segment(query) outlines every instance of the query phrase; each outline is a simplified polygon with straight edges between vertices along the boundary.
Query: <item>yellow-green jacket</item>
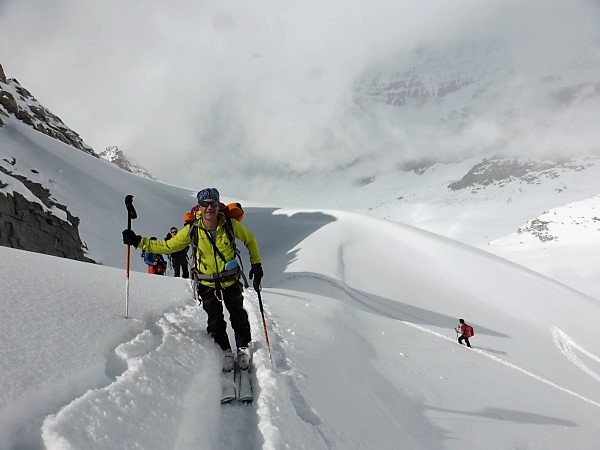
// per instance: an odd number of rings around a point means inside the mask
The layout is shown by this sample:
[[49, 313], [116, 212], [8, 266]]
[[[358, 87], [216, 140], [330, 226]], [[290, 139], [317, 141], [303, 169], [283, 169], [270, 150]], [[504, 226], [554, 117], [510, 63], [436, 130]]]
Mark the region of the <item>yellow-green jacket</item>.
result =
[[[195, 223], [184, 226], [175, 236], [168, 240], [152, 240], [143, 236], [137, 248], [151, 253], [170, 254], [181, 250], [193, 243], [195, 239], [191, 235], [191, 231], [196, 230], [197, 236], [197, 247], [195, 257], [195, 266], [202, 274], [211, 275], [216, 274], [224, 271], [225, 263], [217, 253], [208, 237], [208, 230], [202, 225], [201, 213], [197, 211]], [[261, 258], [258, 243], [253, 233], [244, 225], [236, 220], [231, 220], [234, 236], [245, 244], [248, 250], [251, 264], [261, 263]], [[215, 239], [216, 246], [227, 261], [235, 259], [235, 254], [225, 228], [226, 217], [219, 213]], [[225, 288], [235, 283], [236, 280], [222, 281], [221, 286]], [[214, 288], [214, 282], [202, 280], [201, 283]]]

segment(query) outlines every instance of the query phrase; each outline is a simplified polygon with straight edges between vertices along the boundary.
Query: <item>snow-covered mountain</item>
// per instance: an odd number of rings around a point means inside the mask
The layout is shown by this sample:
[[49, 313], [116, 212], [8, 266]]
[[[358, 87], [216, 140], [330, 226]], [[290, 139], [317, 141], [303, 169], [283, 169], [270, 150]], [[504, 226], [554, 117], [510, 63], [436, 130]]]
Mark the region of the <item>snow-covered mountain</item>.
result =
[[[376, 118], [381, 133], [396, 136], [389, 140], [388, 165], [372, 164], [370, 172], [358, 174], [355, 184], [373, 200], [363, 210], [382, 218], [409, 224], [474, 245], [530, 267], [559, 280], [579, 278], [579, 287], [596, 296], [589, 288], [596, 273], [591, 255], [599, 251], [594, 206], [599, 191], [596, 181], [600, 175], [600, 133], [592, 118], [600, 114], [600, 66], [598, 41], [584, 33], [572, 42], [541, 30], [535, 30], [527, 41], [510, 42], [486, 32], [480, 40], [459, 41], [441, 46], [423, 46], [409, 54], [370, 67], [356, 85], [354, 100], [364, 114]], [[568, 227], [559, 225], [557, 217], [569, 217], [574, 211], [579, 211], [579, 218], [568, 219]], [[509, 245], [526, 240], [532, 245]], [[559, 51], [570, 46], [578, 51]]]
[[[345, 113], [326, 118], [326, 125], [316, 126], [305, 157], [297, 152], [284, 164], [271, 166], [269, 158], [258, 169], [251, 165], [249, 188], [255, 197], [286, 205], [291, 200], [304, 207], [311, 207], [316, 196], [321, 206], [352, 208], [366, 195], [370, 196], [369, 207], [378, 211], [396, 209], [397, 203], [404, 203], [397, 218], [392, 213], [385, 216], [412, 223], [422, 223], [435, 215], [418, 218], [405, 212], [412, 202], [439, 204], [460, 202], [480, 204], [483, 197], [498, 197], [515, 207], [515, 197], [548, 193], [538, 210], [512, 217], [510, 226], [501, 232], [509, 234], [545, 209], [595, 195], [596, 189], [592, 183], [600, 153], [600, 131], [594, 118], [600, 114], [600, 64], [598, 43], [593, 41], [576, 52], [551, 52], [533, 39], [523, 42], [507, 42], [496, 36], [432, 46], [423, 45], [411, 53], [386, 58], [368, 66], [357, 80], [341, 108]], [[487, 234], [487, 240], [499, 238], [476, 226], [477, 239]], [[540, 184], [537, 188], [514, 189], [519, 184]], [[277, 173], [285, 175], [285, 183], [277, 183]], [[576, 180], [585, 179], [585, 186], [578, 188]], [[565, 191], [565, 186], [570, 192], [561, 197], [554, 194]], [[445, 227], [437, 227], [436, 232], [446, 233]], [[297, 160], [310, 168], [298, 168]]]
[[109, 146], [103, 151], [99, 153], [100, 157], [116, 165], [124, 170], [142, 177], [153, 180], [158, 180], [149, 171], [137, 164], [132, 163], [118, 146]]
[[[563, 281], [578, 279], [576, 287], [598, 298], [600, 293], [590, 289], [597, 274], [593, 257], [600, 250], [598, 239], [600, 231], [594, 227], [596, 213], [595, 204], [599, 192], [597, 182], [600, 176], [600, 160], [596, 158], [562, 161], [543, 161], [471, 158], [460, 163], [435, 163], [417, 170], [400, 172], [379, 177], [361, 188], [361, 198], [369, 198], [361, 206], [364, 213], [396, 222], [408, 224], [475, 246], [531, 268], [555, 279]], [[578, 215], [567, 221], [568, 227], [559, 226], [565, 217], [573, 215], [576, 210]], [[524, 241], [527, 245], [505, 245], [501, 243]], [[552, 231], [545, 232], [544, 227]]]
[[80, 218], [71, 211], [69, 203], [58, 199], [56, 192], [60, 190], [63, 166], [51, 174], [41, 174], [36, 161], [46, 152], [49, 146], [66, 147], [76, 158], [75, 153], [97, 158], [97, 156], [78, 134], [66, 126], [61, 119], [38, 102], [33, 95], [13, 78], [6, 78], [3, 68], [0, 67], [0, 245], [7, 246], [85, 261], [91, 261], [87, 255], [87, 248], [79, 233]]
[[7, 78], [4, 72], [2, 65], [0, 65], [0, 127], [4, 126], [3, 115], [6, 118], [13, 117], [26, 124], [38, 131], [91, 155], [95, 155], [93, 149], [83, 141], [79, 134], [74, 131], [64, 124], [62, 120], [56, 115], [51, 112], [38, 101], [28, 90], [21, 86], [16, 78]]
[[546, 159], [556, 160], [600, 154], [599, 133], [591, 118], [600, 111], [599, 50], [597, 43], [590, 42], [584, 51], [545, 58], [542, 49], [529, 49], [533, 44], [527, 42], [510, 44], [498, 38], [490, 37], [437, 47], [424, 46], [403, 57], [382, 62], [367, 69], [355, 86], [354, 101], [365, 115], [375, 117], [379, 123], [377, 129], [389, 142], [390, 161], [401, 163], [415, 159], [454, 162], [476, 155], [486, 158], [503, 157], [541, 160]]
[[[53, 193], [81, 218], [80, 230], [89, 248], [89, 256], [105, 267], [0, 247], [0, 327], [0, 448], [15, 449], [181, 450], [202, 449], [433, 449], [492, 448], [594, 449], [600, 437], [595, 417], [599, 408], [600, 357], [595, 350], [600, 334], [592, 319], [600, 314], [599, 302], [560, 283], [478, 249], [416, 228], [349, 211], [280, 209], [245, 202], [245, 223], [257, 234], [265, 270], [262, 295], [265, 317], [263, 323], [256, 293], [246, 290], [245, 297], [255, 345], [253, 382], [256, 396], [252, 405], [220, 405], [221, 354], [205, 331], [206, 315], [195, 302], [187, 280], [148, 275], [133, 249], [128, 318], [124, 318], [124, 250], [120, 233], [127, 223], [123, 195], [132, 193], [138, 216], [132, 228], [145, 235], [164, 233], [194, 201], [194, 192], [140, 178], [49, 138], [18, 122], [0, 131], [0, 144], [16, 151], [20, 170], [35, 166], [40, 180], [56, 179]], [[468, 190], [450, 191], [440, 164], [423, 173], [454, 195], [463, 195], [464, 204], [504, 188], [489, 184], [475, 195]], [[471, 350], [458, 346], [454, 329], [460, 316], [476, 327]], [[463, 206], [459, 201], [452, 210], [457, 226], [469, 227], [473, 222], [457, 217]], [[376, 199], [370, 194], [354, 198], [355, 206], [369, 207]], [[522, 211], [535, 210], [535, 195], [522, 196]], [[452, 181], [469, 170], [446, 166]], [[493, 203], [482, 202], [478, 208], [489, 214]], [[492, 216], [485, 227], [491, 233], [497, 232]], [[267, 326], [271, 351], [269, 355], [263, 324]], [[600, 292], [597, 276], [591, 290]], [[522, 183], [526, 189], [542, 185]], [[566, 280], [574, 287], [578, 278]], [[373, 188], [381, 179], [362, 188]]]
[[598, 298], [599, 294], [595, 289], [595, 280], [598, 276], [598, 253], [600, 249], [600, 198], [596, 196], [568, 203], [542, 211], [537, 217], [528, 220], [512, 233], [488, 243], [487, 250], [501, 257], [516, 261], [525, 266], [554, 279], [575, 284], [579, 290]]
[[[499, 80], [506, 79], [512, 71], [508, 46], [498, 40], [491, 39], [484, 41], [463, 43], [454, 48], [435, 49], [422, 47], [414, 51], [403, 64], [403, 69], [395, 70], [389, 65], [380, 68], [374, 67], [355, 86], [355, 101], [364, 108], [374, 104], [383, 104], [400, 107], [417, 106], [435, 102], [439, 105], [444, 98], [460, 92], [467, 92], [472, 101], [492, 89]], [[457, 111], [468, 107], [468, 104], [457, 105]]]
[[[384, 170], [358, 162], [325, 177], [307, 177], [303, 188], [299, 189], [297, 183], [278, 185], [276, 190], [266, 181], [262, 201], [268, 204], [294, 204], [297, 196], [304, 205], [308, 196], [311, 205], [361, 211], [373, 216], [411, 225], [495, 252], [500, 246], [491, 243], [524, 229], [533, 221], [535, 227], [542, 212], [555, 208], [570, 208], [570, 203], [593, 199], [598, 193], [597, 180], [600, 175], [600, 160], [590, 151], [591, 156], [548, 159], [509, 157], [494, 155], [436, 159], [424, 157], [407, 160], [400, 158]], [[70, 166], [80, 157], [66, 145], [28, 131], [40, 128], [23, 121], [2, 105], [3, 126], [0, 130], [0, 174], [5, 195], [0, 195], [3, 207], [1, 241], [3, 245], [78, 259], [90, 258], [90, 253], [96, 254], [95, 262], [118, 265], [103, 238], [94, 235], [92, 223], [105, 218], [89, 218], [76, 211], [86, 211], [98, 201], [96, 193], [106, 191], [107, 187], [93, 173], [81, 183], [90, 192], [89, 205], [81, 205], [81, 197], [70, 194], [83, 186], [63, 186], [61, 164], [46, 173], [39, 172], [37, 151], [32, 151], [31, 142], [42, 148], [70, 156]], [[395, 81], [383, 82], [380, 73], [378, 82], [356, 94], [367, 109], [382, 101], [394, 110], [387, 119], [392, 121], [397, 113], [412, 116], [413, 123], [422, 112], [429, 121], [444, 124], [448, 108], [482, 109], [485, 103], [497, 100], [499, 87], [511, 76], [507, 48], [495, 41], [457, 48], [450, 56], [423, 50], [416, 54], [411, 70], [393, 75]], [[557, 85], [589, 86], [570, 98], [567, 106], [575, 108], [598, 101], [596, 91], [584, 82], [587, 72], [580, 71], [570, 77], [557, 77], [538, 89], [555, 97]], [[16, 81], [2, 76], [3, 98], [17, 98], [19, 111], [42, 108]], [[105, 156], [115, 164], [125, 163], [125, 170], [153, 179], [145, 170], [128, 162], [117, 146], [106, 149]], [[162, 235], [173, 223], [164, 223], [160, 230], [151, 230], [151, 234]], [[510, 255], [503, 249], [503, 256], [519, 261], [520, 252]], [[589, 272], [583, 268], [577, 272], [586, 274], [581, 284], [588, 285]], [[385, 100], [389, 95], [402, 97], [403, 101]], [[580, 241], [580, 245], [595, 248], [593, 243]], [[56, 116], [47, 111], [48, 121]], [[66, 135], [78, 136], [70, 129]], [[560, 261], [575, 260], [561, 256]], [[545, 269], [536, 264], [535, 270]], [[114, 196], [113, 201], [123, 201]]]
[[[220, 354], [205, 330], [206, 315], [194, 301], [188, 281], [148, 275], [137, 251], [133, 248], [128, 319], [124, 319], [124, 249], [120, 236], [127, 223], [124, 195], [132, 194], [138, 215], [132, 229], [144, 235], [164, 235], [194, 203], [198, 187], [179, 188], [132, 175], [99, 158], [44, 135], [8, 113], [0, 130], [0, 199], [20, 196], [41, 210], [40, 217], [77, 225], [86, 256], [102, 266], [0, 247], [0, 328], [0, 448], [13, 449], [244, 449], [371, 449], [492, 448], [594, 449], [600, 437], [595, 419], [599, 406], [600, 357], [595, 350], [600, 334], [592, 319], [600, 314], [600, 284], [590, 257], [597, 248], [595, 209], [599, 163], [594, 158], [556, 162], [475, 157], [455, 162], [430, 161], [397, 167], [349, 186], [330, 178], [322, 191], [312, 185], [312, 209], [267, 207], [253, 199], [243, 199], [246, 225], [257, 234], [265, 270], [262, 297], [271, 350], [269, 354], [256, 292], [244, 293], [256, 346], [254, 380], [256, 397], [253, 405], [220, 406]], [[475, 326], [474, 350], [458, 347], [454, 329], [460, 316]], [[64, 238], [26, 233], [22, 241], [64, 245]], [[548, 241], [528, 234], [546, 221]], [[30, 219], [18, 215], [7, 229], [21, 229]], [[228, 196], [227, 186], [220, 186], [224, 202], [239, 200]], [[518, 264], [533, 268], [543, 260], [542, 276]], [[567, 207], [573, 211], [569, 219], [560, 216]], [[293, 202], [294, 192], [283, 192], [284, 197]], [[519, 226], [521, 241], [513, 242]], [[8, 210], [1, 208], [3, 225]]]
[[519, 60], [518, 51], [507, 43], [495, 38], [475, 40], [442, 47], [421, 47], [406, 56], [370, 67], [355, 85], [354, 101], [366, 110], [376, 105], [393, 106], [408, 122], [436, 123], [459, 129], [482, 116], [490, 117], [492, 112], [499, 121], [520, 119], [526, 107], [542, 106], [549, 112], [556, 112], [556, 108], [572, 111], [586, 104], [598, 104], [600, 97], [600, 83], [597, 79], [598, 68], [597, 47], [591, 46], [586, 54], [568, 55], [573, 64], [557, 67], [551, 64], [535, 66], [535, 59], [526, 63]]

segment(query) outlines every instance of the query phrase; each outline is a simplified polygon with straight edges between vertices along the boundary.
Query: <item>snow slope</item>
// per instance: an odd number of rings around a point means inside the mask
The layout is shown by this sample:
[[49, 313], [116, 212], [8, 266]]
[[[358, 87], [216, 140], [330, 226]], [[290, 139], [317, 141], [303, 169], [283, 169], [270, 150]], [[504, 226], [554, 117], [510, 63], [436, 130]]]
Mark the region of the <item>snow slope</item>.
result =
[[[387, 175], [362, 188], [360, 199], [369, 199], [355, 202], [365, 214], [396, 222], [408, 224], [448, 237], [493, 253], [558, 280], [600, 300], [597, 280], [599, 271], [595, 256], [600, 250], [600, 229], [598, 225], [598, 188], [597, 181], [600, 176], [600, 161], [596, 159], [574, 160], [562, 167], [531, 173], [522, 178], [513, 177], [485, 185], [478, 184], [459, 190], [448, 189], [449, 185], [460, 180], [480, 159], [474, 158], [459, 164], [435, 164], [420, 174], [408, 172]], [[540, 233], [517, 232], [531, 228], [532, 223], [548, 222], [549, 233], [557, 239], [540, 241]]]
[[[247, 203], [245, 222], [257, 235], [265, 265], [263, 298], [272, 354], [268, 354], [255, 292], [245, 292], [256, 349], [256, 401], [248, 406], [219, 404], [220, 353], [205, 331], [205, 314], [194, 302], [188, 281], [147, 275], [136, 256], [130, 284], [129, 318], [124, 318], [124, 252], [120, 232], [126, 225], [124, 194], [133, 194], [139, 217], [134, 223], [135, 231], [162, 236], [193, 203], [195, 191], [143, 180], [11, 122], [0, 134], [3, 156], [16, 158], [16, 168], [25, 174], [35, 167], [40, 180], [49, 180], [53, 196], [81, 218], [80, 229], [92, 257], [106, 265], [93, 265], [0, 247], [0, 448], [7, 449], [307, 449], [455, 449], [464, 448], [595, 449], [600, 436], [595, 418], [599, 408], [600, 357], [596, 349], [600, 332], [594, 323], [600, 314], [598, 301], [540, 274], [476, 248], [418, 228], [349, 211], [268, 207]], [[476, 327], [472, 350], [457, 345], [454, 329], [460, 316]], [[372, 206], [372, 196], [356, 198], [353, 205]], [[458, 217], [454, 222], [466, 229], [470, 222]], [[219, 180], [202, 180], [202, 185], [220, 185]], [[589, 287], [600, 293], [598, 282]]]
[[[253, 406], [219, 405], [220, 355], [205, 332], [205, 314], [194, 303], [187, 281], [133, 272], [130, 289], [130, 319], [123, 318], [124, 271], [10, 249], [0, 249], [2, 310], [0, 448], [96, 449], [285, 448], [490, 448], [594, 448], [600, 436], [594, 419], [600, 405], [597, 389], [600, 378], [600, 360], [595, 351], [599, 330], [581, 320], [600, 315], [599, 303], [544, 277], [472, 248], [417, 229], [345, 212], [281, 210], [248, 216], [248, 225], [258, 232], [266, 265], [264, 297], [273, 358], [271, 365], [264, 340], [255, 292], [245, 293], [257, 350], [255, 355], [257, 398]], [[453, 329], [460, 315], [475, 326], [472, 351], [457, 345]]]
[[[50, 139], [13, 119], [9, 120], [0, 133], [0, 157], [17, 160], [11, 170], [47, 187], [58, 202], [67, 205], [72, 214], [81, 219], [79, 228], [82, 239], [89, 249], [88, 256], [99, 263], [117, 267], [123, 267], [123, 253], [116, 250], [115, 238], [127, 225], [127, 216], [124, 201], [125, 194], [134, 195], [134, 204], [141, 219], [134, 224], [141, 233], [163, 237], [173, 225], [180, 226], [183, 212], [188, 211], [195, 202], [195, 190], [160, 185], [145, 179], [138, 182], [120, 169], [108, 162], [78, 151], [58, 141]], [[135, 268], [142, 270], [144, 266], [140, 258], [133, 258]], [[2, 190], [11, 192], [11, 185]], [[113, 210], [115, 214], [106, 214]], [[0, 173], [2, 179], [7, 177]]]
[[600, 298], [597, 281], [599, 273], [598, 256], [600, 245], [600, 197], [595, 196], [548, 209], [538, 216], [529, 220], [521, 225], [516, 232], [490, 242], [487, 249], [497, 255], [517, 262], [525, 266], [575, 287], [579, 290], [597, 299]]

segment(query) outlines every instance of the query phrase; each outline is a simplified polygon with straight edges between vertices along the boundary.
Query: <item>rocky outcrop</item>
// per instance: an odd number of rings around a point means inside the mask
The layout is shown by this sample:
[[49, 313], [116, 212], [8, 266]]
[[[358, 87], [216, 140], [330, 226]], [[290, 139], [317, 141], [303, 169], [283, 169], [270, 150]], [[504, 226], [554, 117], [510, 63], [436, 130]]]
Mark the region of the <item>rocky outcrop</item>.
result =
[[118, 146], [109, 146], [104, 151], [99, 154], [100, 158], [104, 159], [114, 164], [120, 168], [126, 171], [142, 177], [153, 180], [157, 180], [157, 178], [151, 174], [148, 170], [138, 165], [132, 163], [119, 148]]
[[558, 237], [554, 236], [550, 234], [548, 226], [551, 222], [542, 220], [538, 218], [531, 220], [524, 226], [520, 227], [516, 232], [520, 234], [525, 233], [530, 233], [542, 242], [546, 242], [558, 240]]
[[0, 90], [0, 103], [9, 114], [18, 114], [18, 107], [14, 96], [10, 93], [4, 90]]
[[[27, 169], [36, 174], [40, 173], [34, 168], [19, 167], [14, 156], [5, 156], [0, 161], [0, 239], [0, 245], [30, 251], [87, 262], [95, 262], [86, 256], [87, 249], [79, 234], [79, 218], [74, 216], [66, 206], [57, 202], [49, 189], [27, 177]], [[97, 157], [91, 148], [73, 131], [66, 126], [59, 117], [53, 114], [37, 101], [29, 91], [20, 85], [16, 79], [7, 78], [0, 64], [0, 128], [8, 121], [19, 120], [40, 132], [80, 150]], [[14, 190], [10, 188], [14, 183]]]
[[[2, 90], [0, 85], [0, 106], [4, 107], [0, 109], [0, 128], [4, 126], [4, 122], [2, 119], [3, 117], [8, 118], [8, 110], [14, 102], [14, 98], [5, 91]], [[1, 64], [0, 67], [0, 83], [6, 82], [6, 80]], [[16, 110], [16, 103], [15, 108]]]
[[[10, 194], [0, 192], [0, 245], [61, 257], [88, 262], [95, 262], [85, 256], [86, 248], [79, 235], [79, 219], [71, 214], [66, 206], [57, 203], [52, 200], [50, 191], [38, 183], [33, 182], [20, 175], [16, 175], [0, 165], [0, 171], [16, 179], [22, 183], [48, 208], [55, 208], [63, 211], [67, 217], [67, 222], [44, 209], [40, 203], [32, 202], [17, 192]], [[0, 182], [0, 188], [7, 185]]]

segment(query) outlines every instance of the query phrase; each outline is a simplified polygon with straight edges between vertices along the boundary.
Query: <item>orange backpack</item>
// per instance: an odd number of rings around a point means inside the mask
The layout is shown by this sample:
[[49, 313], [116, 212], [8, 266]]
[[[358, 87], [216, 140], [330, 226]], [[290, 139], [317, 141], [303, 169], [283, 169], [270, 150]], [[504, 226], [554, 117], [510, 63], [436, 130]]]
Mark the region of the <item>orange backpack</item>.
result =
[[[244, 213], [243, 209], [240, 203], [236, 202], [235, 203], [231, 203], [227, 205], [221, 203], [219, 207], [219, 212], [224, 213], [228, 217], [235, 220], [240, 221], [243, 219]], [[195, 205], [190, 211], [194, 218], [196, 213], [199, 209], [199, 205]], [[187, 223], [186, 219], [185, 217], [187, 213], [184, 216], [184, 222]]]
[[224, 213], [231, 218], [241, 222], [244, 216], [244, 212], [242, 208], [241, 204], [236, 202], [237, 203], [232, 203], [228, 204], [225, 208]]

